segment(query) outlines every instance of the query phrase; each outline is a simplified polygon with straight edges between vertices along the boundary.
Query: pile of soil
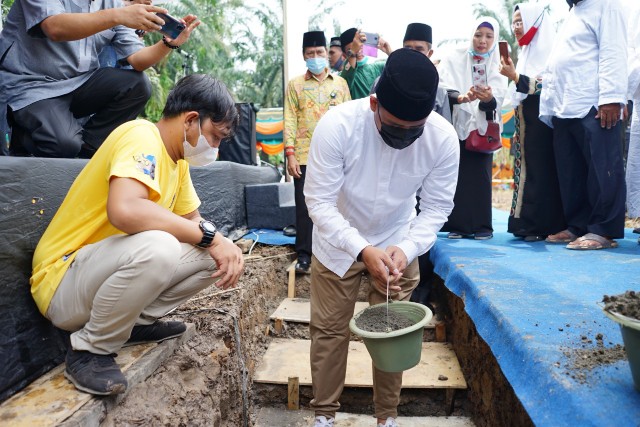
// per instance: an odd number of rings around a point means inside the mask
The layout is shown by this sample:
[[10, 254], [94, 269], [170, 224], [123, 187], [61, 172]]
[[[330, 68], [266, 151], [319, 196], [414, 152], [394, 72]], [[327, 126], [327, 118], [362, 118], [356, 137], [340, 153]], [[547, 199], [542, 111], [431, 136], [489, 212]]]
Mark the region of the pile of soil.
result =
[[286, 269], [294, 257], [290, 248], [264, 246], [257, 244], [251, 255], [245, 259], [245, 270], [236, 290], [221, 291], [213, 286], [199, 293], [171, 314], [168, 319], [185, 321], [196, 324], [197, 334], [170, 357], [145, 381], [134, 386], [128, 395], [113, 408], [109, 410], [101, 425], [106, 427], [142, 425], [159, 426], [201, 426], [234, 427], [252, 425], [256, 410], [252, 398], [252, 375], [268, 344], [266, 329], [270, 322], [268, 317], [286, 294], [287, 273]]
[[603, 299], [605, 311], [614, 312], [630, 318], [640, 320], [640, 292], [630, 290], [622, 294], [611, 296], [604, 295]]
[[364, 310], [358, 317], [355, 322], [356, 326], [362, 330], [372, 332], [390, 332], [410, 327], [416, 323], [401, 313], [396, 312], [393, 310], [387, 310], [386, 306], [379, 306], [375, 307], [370, 307]]
[[589, 383], [589, 375], [595, 368], [616, 363], [621, 360], [626, 360], [626, 356], [624, 347], [618, 344], [611, 347], [604, 347], [604, 337], [600, 332], [595, 337], [596, 345], [595, 349], [592, 345], [592, 341], [586, 336], [582, 336], [582, 348], [566, 348], [562, 349], [563, 354], [567, 357], [568, 363], [564, 366], [566, 375], [583, 384]]

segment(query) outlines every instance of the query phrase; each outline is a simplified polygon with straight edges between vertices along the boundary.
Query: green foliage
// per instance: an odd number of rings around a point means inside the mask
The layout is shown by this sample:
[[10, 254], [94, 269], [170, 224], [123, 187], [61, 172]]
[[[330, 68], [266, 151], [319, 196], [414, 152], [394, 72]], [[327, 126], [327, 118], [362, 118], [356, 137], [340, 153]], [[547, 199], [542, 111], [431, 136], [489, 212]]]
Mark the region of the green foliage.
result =
[[503, 0], [501, 7], [499, 10], [490, 9], [485, 5], [481, 3], [474, 3], [474, 14], [476, 18], [487, 16], [494, 18], [500, 26], [499, 40], [507, 40], [511, 48], [511, 57], [515, 64], [517, 63], [519, 46], [511, 29], [512, 16], [515, 5], [521, 2], [523, 0]]
[[[206, 73], [215, 76], [226, 84], [238, 101], [255, 103], [265, 107], [283, 106], [283, 68], [284, 60], [282, 46], [282, 0], [276, 0], [278, 8], [261, 4], [255, 7], [246, 7], [241, 0], [183, 0], [178, 3], [167, 4], [171, 14], [175, 16], [184, 16], [190, 13], [197, 15], [202, 22], [193, 32], [189, 40], [179, 52], [173, 52], [147, 72], [153, 86], [153, 95], [145, 109], [144, 116], [151, 120], [156, 120], [160, 117], [167, 94], [177, 81], [188, 73]], [[145, 35], [145, 44], [150, 45], [160, 40], [161, 35], [154, 33]]]
[[15, 0], [0, 0], [0, 11], [3, 22], [6, 17], [9, 10], [13, 4]]

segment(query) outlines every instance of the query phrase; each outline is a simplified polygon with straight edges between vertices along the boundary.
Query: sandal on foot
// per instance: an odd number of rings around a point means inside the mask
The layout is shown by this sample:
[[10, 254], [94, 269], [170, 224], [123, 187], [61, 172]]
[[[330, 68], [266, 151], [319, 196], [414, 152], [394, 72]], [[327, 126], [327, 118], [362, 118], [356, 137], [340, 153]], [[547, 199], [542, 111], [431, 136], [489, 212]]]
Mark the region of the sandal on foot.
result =
[[[566, 247], [567, 249], [576, 250], [589, 250], [610, 249], [618, 247], [618, 243], [615, 241], [599, 235], [592, 233], [588, 233], [583, 236], [570, 243]], [[598, 244], [591, 244], [588, 242], [595, 242]]]
[[567, 229], [558, 233], [550, 235], [545, 239], [545, 242], [550, 243], [570, 243], [576, 240], [579, 237]]

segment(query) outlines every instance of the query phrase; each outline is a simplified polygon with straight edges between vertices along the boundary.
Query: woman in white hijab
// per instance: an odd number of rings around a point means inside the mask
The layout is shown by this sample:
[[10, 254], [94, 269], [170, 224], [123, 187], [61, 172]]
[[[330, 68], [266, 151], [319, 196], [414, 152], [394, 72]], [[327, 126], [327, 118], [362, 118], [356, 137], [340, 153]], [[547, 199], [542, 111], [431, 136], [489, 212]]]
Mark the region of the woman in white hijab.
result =
[[512, 30], [522, 50], [515, 68], [511, 58], [501, 59], [500, 73], [514, 81], [515, 90], [511, 97], [512, 103], [515, 109], [515, 129], [513, 144], [515, 152], [514, 171], [514, 188], [513, 199], [508, 222], [508, 231], [528, 242], [544, 241], [547, 236], [560, 232], [566, 228], [560, 194], [553, 147], [553, 130], [539, 119], [540, 92], [543, 84], [540, 77], [545, 67], [553, 42], [555, 32], [545, 7], [538, 3], [520, 3], [515, 6], [512, 21]]
[[[474, 26], [469, 48], [458, 49], [450, 56], [444, 59], [438, 67], [441, 85], [448, 90], [450, 103], [452, 107], [452, 121], [461, 143], [460, 164], [457, 187], [454, 199], [455, 206], [442, 230], [449, 232], [448, 238], [472, 237], [478, 240], [489, 239], [493, 237], [491, 206], [491, 188], [493, 155], [469, 151], [464, 148], [464, 142], [473, 130], [477, 130], [481, 134], [485, 134], [488, 126], [488, 121], [493, 119], [501, 125], [501, 107], [507, 90], [507, 79], [499, 73], [499, 58], [497, 39], [499, 35], [499, 25], [492, 17], [480, 17]], [[474, 86], [472, 79], [472, 67], [484, 63], [487, 80], [487, 87]]]

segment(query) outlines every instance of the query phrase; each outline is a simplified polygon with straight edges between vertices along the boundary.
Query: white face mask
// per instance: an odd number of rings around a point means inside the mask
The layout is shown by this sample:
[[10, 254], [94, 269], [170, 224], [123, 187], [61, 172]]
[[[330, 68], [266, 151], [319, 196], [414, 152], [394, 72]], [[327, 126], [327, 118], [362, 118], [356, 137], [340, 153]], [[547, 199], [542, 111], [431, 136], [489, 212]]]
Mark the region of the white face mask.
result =
[[193, 166], [206, 166], [216, 161], [219, 148], [211, 147], [205, 137], [202, 135], [200, 127], [200, 121], [198, 122], [200, 134], [196, 146], [194, 147], [187, 141], [186, 134], [186, 130], [184, 130], [184, 140], [183, 144], [184, 150], [184, 160]]

